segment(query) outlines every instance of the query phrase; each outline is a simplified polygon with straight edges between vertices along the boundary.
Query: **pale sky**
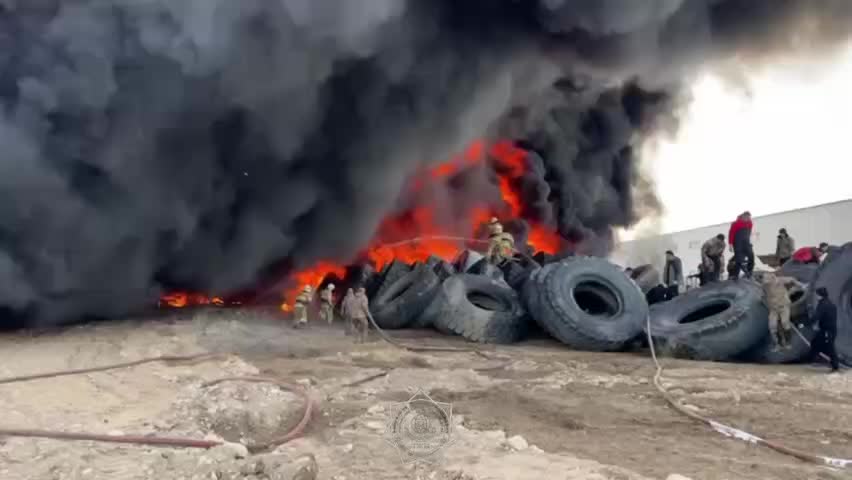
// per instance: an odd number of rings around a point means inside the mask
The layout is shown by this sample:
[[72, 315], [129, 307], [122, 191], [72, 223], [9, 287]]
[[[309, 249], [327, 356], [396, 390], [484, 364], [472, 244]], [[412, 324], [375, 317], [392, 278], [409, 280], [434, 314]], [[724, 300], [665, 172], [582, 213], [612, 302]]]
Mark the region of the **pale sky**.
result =
[[666, 209], [661, 223], [662, 233], [677, 231], [731, 221], [742, 211], [748, 210], [757, 216], [845, 199], [852, 197], [852, 51], [852, 46], [830, 62], [818, 65], [797, 63], [777, 65], [750, 76], [748, 92], [737, 88], [711, 74], [704, 75], [693, 87], [693, 101], [681, 119], [681, 127], [675, 139], [659, 142], [655, 148], [647, 148], [643, 153], [645, 165], [656, 182], [658, 195]]

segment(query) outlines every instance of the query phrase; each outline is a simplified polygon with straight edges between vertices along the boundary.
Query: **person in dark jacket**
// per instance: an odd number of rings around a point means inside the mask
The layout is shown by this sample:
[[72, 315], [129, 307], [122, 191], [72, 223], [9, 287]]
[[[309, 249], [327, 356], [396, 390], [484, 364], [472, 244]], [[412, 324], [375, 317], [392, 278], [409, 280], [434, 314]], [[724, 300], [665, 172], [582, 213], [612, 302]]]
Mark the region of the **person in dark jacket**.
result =
[[809, 357], [810, 362], [814, 362], [820, 353], [824, 353], [829, 357], [831, 366], [831, 373], [839, 371], [839, 362], [835, 346], [835, 341], [837, 334], [837, 310], [836, 306], [828, 297], [828, 293], [825, 287], [816, 288], [816, 294], [819, 300], [816, 310], [814, 314], [813, 323], [817, 325], [818, 331], [812, 342]]
[[781, 228], [777, 237], [776, 252], [776, 256], [779, 262], [779, 266], [783, 266], [792, 256], [795, 250], [795, 243], [793, 238], [789, 236], [785, 228]]
[[736, 265], [736, 268], [732, 277], [735, 281], [739, 276], [739, 272], [744, 272], [746, 277], [750, 278], [754, 269], [755, 263], [753, 248], [751, 242], [751, 234], [753, 226], [750, 212], [746, 211], [738, 217], [736, 221], [732, 223], [729, 231], [728, 240], [730, 248], [733, 252]]
[[666, 253], [666, 259], [663, 282], [667, 289], [667, 298], [670, 299], [678, 296], [681, 287], [684, 286], [684, 280], [682, 262], [680, 258], [674, 255], [675, 254], [669, 249]]

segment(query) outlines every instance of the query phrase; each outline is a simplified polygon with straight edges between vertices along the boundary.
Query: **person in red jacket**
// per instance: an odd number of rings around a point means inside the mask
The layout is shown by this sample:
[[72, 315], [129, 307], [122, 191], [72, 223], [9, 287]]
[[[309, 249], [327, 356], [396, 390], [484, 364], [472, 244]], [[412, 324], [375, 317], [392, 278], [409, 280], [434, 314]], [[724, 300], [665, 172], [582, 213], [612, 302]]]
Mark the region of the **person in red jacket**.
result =
[[734, 253], [735, 266], [732, 273], [731, 278], [735, 280], [739, 277], [740, 271], [744, 272], [746, 277], [750, 278], [755, 266], [755, 262], [753, 249], [750, 238], [753, 226], [750, 212], [747, 211], [738, 216], [737, 220], [732, 223], [729, 230], [728, 241], [730, 250]]
[[801, 263], [805, 264], [810, 263], [819, 263], [822, 255], [828, 251], [828, 244], [824, 242], [817, 247], [803, 247], [795, 251], [792, 256], [792, 260], [797, 263]]

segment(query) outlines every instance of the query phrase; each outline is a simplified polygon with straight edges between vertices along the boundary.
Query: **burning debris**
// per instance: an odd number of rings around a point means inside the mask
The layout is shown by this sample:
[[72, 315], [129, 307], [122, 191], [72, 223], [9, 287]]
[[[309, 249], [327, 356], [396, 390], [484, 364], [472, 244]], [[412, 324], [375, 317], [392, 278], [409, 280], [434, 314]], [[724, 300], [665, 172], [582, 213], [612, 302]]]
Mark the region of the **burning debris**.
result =
[[[495, 215], [529, 251], [605, 253], [611, 245], [613, 227], [627, 226], [658, 208], [650, 183], [640, 177], [634, 147], [670, 120], [681, 86], [701, 65], [736, 57], [744, 64], [805, 46], [819, 52], [847, 37], [852, 11], [842, 0], [713, 0], [645, 2], [378, 0], [354, 8], [345, 0], [236, 2], [221, 0], [127, 2], [123, 0], [0, 1], [0, 34], [7, 48], [0, 58], [0, 134], [7, 166], [0, 189], [3, 196], [0, 304], [6, 317], [53, 323], [87, 316], [118, 316], [160, 302], [173, 306], [197, 304], [206, 297], [173, 292], [214, 292], [228, 304], [235, 291], [281, 291], [332, 273], [368, 257], [378, 269], [393, 259], [422, 260], [433, 254], [446, 259], [469, 245], [446, 237], [474, 238], [483, 221]], [[437, 166], [459, 149], [463, 154]]]

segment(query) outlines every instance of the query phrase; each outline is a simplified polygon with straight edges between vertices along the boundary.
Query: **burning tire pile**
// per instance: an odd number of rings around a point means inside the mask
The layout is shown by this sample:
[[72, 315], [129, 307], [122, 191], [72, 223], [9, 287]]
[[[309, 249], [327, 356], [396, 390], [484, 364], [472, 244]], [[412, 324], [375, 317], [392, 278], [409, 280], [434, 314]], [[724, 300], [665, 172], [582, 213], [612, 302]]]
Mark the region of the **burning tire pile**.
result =
[[814, 289], [825, 286], [838, 308], [838, 353], [845, 363], [852, 359], [852, 249], [851, 243], [833, 251], [819, 267], [790, 264], [779, 273], [795, 277], [804, 283], [804, 288], [791, 288], [791, 321], [802, 335], [794, 334], [790, 347], [782, 350], [773, 349], [768, 327], [768, 315], [760, 285], [753, 280], [723, 281], [689, 291], [669, 301], [649, 306], [641, 286], [615, 265], [601, 258], [573, 256], [560, 259], [537, 254], [537, 258], [517, 257], [497, 268], [475, 251], [467, 250], [450, 263], [435, 257], [411, 265], [395, 260], [365, 280], [372, 297], [371, 312], [382, 329], [425, 328], [432, 327], [445, 334], [461, 336], [472, 342], [506, 344], [523, 340], [532, 329], [538, 328], [572, 349], [590, 351], [623, 351], [647, 342], [646, 322], [650, 322], [651, 338], [660, 352], [680, 358], [715, 361], [739, 361], [759, 363], [793, 363], [806, 358], [815, 330], [808, 316], [816, 304]]
[[516, 342], [525, 338], [531, 327], [537, 326], [565, 344], [577, 349], [600, 351], [621, 350], [642, 332], [648, 309], [641, 291], [619, 268], [605, 260], [591, 257], [571, 257], [549, 262], [541, 256], [544, 266], [532, 259], [516, 258], [497, 268], [476, 252], [467, 250], [451, 263], [434, 258], [410, 266], [398, 261], [390, 263], [370, 280], [370, 290], [375, 292], [370, 310], [381, 328], [433, 327], [444, 334], [458, 335], [475, 342], [504, 344]]

